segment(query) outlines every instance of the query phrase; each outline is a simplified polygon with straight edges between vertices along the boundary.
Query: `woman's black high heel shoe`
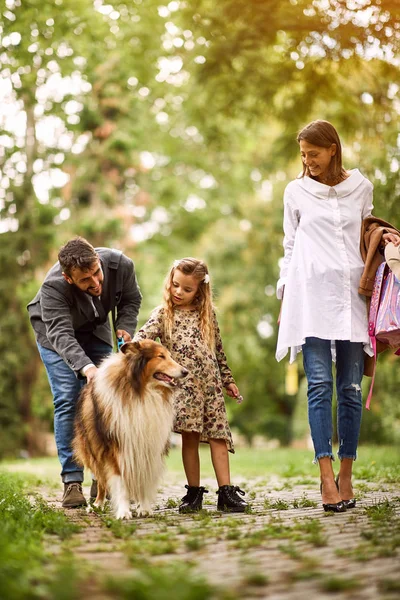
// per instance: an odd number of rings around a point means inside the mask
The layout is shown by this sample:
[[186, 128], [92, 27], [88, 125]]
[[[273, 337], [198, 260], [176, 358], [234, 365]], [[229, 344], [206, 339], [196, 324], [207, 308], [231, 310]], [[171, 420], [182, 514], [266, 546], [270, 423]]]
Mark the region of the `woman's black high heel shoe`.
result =
[[[337, 503], [331, 503], [325, 504], [323, 503], [322, 505], [325, 512], [333, 512], [342, 513], [346, 511], [346, 507], [343, 501], [341, 501]], [[322, 481], [320, 485], [320, 491], [322, 497]]]
[[[354, 498], [347, 500], [342, 500], [343, 503], [347, 510], [348, 509], [355, 508], [356, 506], [356, 499]], [[335, 481], [338, 492], [339, 490], [339, 476], [338, 474], [335, 480]]]

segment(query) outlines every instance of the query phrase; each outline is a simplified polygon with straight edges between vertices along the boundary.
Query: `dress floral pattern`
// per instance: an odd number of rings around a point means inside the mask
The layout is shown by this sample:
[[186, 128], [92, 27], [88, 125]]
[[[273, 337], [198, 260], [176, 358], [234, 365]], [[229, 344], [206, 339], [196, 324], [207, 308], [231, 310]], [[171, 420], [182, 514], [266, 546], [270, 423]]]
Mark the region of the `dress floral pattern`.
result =
[[216, 348], [215, 355], [202, 339], [200, 327], [200, 316], [197, 310], [175, 309], [174, 322], [171, 339], [167, 339], [164, 330], [164, 311], [163, 307], [157, 307], [152, 313], [148, 321], [135, 335], [134, 340], [139, 341], [146, 338], [155, 340], [159, 338], [161, 343], [169, 350], [173, 358], [188, 370], [189, 374], [177, 390], [174, 397], [175, 418], [174, 431], [178, 433], [185, 431], [195, 431], [200, 433], [200, 442], [207, 442], [211, 439], [225, 439], [229, 451], [234, 453], [232, 437], [227, 418], [223, 392], [223, 388], [231, 383], [235, 383], [224, 352], [218, 324], [215, 315]]

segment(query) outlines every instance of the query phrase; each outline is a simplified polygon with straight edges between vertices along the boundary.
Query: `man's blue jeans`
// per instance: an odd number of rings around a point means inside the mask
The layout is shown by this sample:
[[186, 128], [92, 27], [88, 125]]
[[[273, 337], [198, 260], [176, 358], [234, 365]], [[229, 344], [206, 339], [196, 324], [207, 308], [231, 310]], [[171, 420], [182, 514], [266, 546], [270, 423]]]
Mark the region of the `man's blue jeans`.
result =
[[[84, 478], [83, 473], [83, 468], [74, 462], [72, 454], [73, 425], [77, 400], [81, 389], [86, 382], [86, 379], [77, 379], [76, 375], [57, 353], [38, 344], [39, 353], [45, 366], [53, 397], [54, 409], [54, 424], [55, 438], [58, 454], [62, 469], [61, 474], [64, 483], [77, 482], [82, 482]], [[112, 347], [98, 339], [93, 337], [90, 342], [81, 345], [92, 362], [97, 365], [112, 352]]]
[[[312, 337], [308, 337], [302, 347], [303, 353], [303, 362], [308, 384], [308, 414], [311, 433], [315, 451], [315, 462], [324, 457], [330, 457], [334, 460], [332, 449], [332, 403], [333, 387], [331, 341]], [[336, 380], [337, 402], [337, 422], [339, 446], [338, 453], [339, 459], [348, 458], [355, 460], [357, 456], [357, 448], [361, 423], [362, 405], [361, 383], [364, 369], [364, 357], [363, 344], [346, 341], [336, 340]]]

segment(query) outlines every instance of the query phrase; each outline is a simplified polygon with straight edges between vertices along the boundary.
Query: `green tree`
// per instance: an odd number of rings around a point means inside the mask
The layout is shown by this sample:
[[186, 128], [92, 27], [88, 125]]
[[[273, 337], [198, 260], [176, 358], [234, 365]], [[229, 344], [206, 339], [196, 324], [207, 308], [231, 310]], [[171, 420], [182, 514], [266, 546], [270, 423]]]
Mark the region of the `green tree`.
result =
[[[47, 415], [52, 411], [43, 405], [43, 380], [24, 305], [33, 295], [62, 242], [77, 233], [88, 237], [94, 244], [120, 246], [135, 259], [144, 296], [141, 321], [160, 300], [163, 277], [173, 259], [187, 255], [201, 255], [210, 263], [226, 351], [247, 402], [241, 406], [229, 405], [233, 422], [250, 440], [258, 432], [290, 442], [295, 399], [286, 395], [284, 387], [285, 365], [274, 362], [278, 305], [273, 293], [281, 252], [283, 186], [299, 172], [295, 135], [305, 121], [324, 116], [336, 124], [345, 144], [345, 163], [349, 168], [357, 166], [375, 182], [377, 215], [397, 222], [399, 189], [398, 94], [399, 7], [397, 2], [323, 0], [280, 2], [276, 0], [171, 2], [164, 7], [153, 0], [105, 3], [101, 0], [58, 0], [54, 3], [9, 1], [0, 18], [3, 53], [0, 57], [0, 73], [6, 84], [6, 99], [26, 125], [19, 129], [2, 112], [2, 153], [0, 196], [0, 283], [2, 371], [0, 425], [9, 437], [2, 436], [2, 449], [16, 447], [32, 428], [32, 396], [36, 414]], [[382, 412], [390, 399], [382, 382]]]
[[[0, 394], [0, 425], [3, 431], [0, 444], [0, 453], [11, 452], [22, 443], [31, 450], [36, 449], [32, 428], [32, 391], [38, 366], [38, 358], [29, 329], [25, 305], [32, 291], [31, 279], [37, 268], [47, 262], [55, 239], [56, 228], [66, 216], [63, 201], [57, 193], [57, 184], [48, 192], [48, 182], [62, 176], [59, 166], [63, 158], [63, 144], [72, 145], [74, 133], [69, 124], [73, 122], [69, 115], [68, 102], [73, 96], [74, 79], [79, 63], [81, 34], [91, 23], [91, 2], [70, 0], [52, 5], [33, 0], [24, 4], [10, 0], [1, 17], [2, 44], [5, 49], [0, 58], [0, 73], [5, 85], [6, 103], [15, 109], [15, 114], [4, 109], [1, 122], [2, 150], [0, 201], [1, 236], [0, 241], [0, 302], [2, 309], [0, 320], [0, 350], [2, 354]], [[54, 128], [53, 138], [47, 141], [45, 131], [49, 124]], [[67, 87], [62, 88], [62, 77], [66, 78]]]

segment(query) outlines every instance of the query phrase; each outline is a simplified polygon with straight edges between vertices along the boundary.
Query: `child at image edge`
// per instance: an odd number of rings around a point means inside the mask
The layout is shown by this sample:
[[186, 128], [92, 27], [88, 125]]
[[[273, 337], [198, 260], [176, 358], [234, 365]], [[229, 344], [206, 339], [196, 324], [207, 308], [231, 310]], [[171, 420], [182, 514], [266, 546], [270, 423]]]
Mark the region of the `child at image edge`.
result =
[[199, 442], [210, 443], [211, 457], [219, 488], [217, 509], [226, 512], [244, 512], [248, 504], [243, 499], [244, 492], [230, 483], [228, 450], [234, 452], [232, 437], [227, 419], [223, 393], [223, 386], [228, 395], [241, 401], [241, 397], [228, 366], [212, 301], [212, 294], [208, 269], [203, 261], [191, 257], [175, 261], [165, 281], [163, 306], [155, 308], [147, 322], [136, 335], [134, 340], [159, 338], [161, 342], [170, 352], [173, 358], [189, 371], [189, 375], [177, 389], [174, 401], [175, 413], [174, 431], [182, 435], [182, 459], [187, 480], [186, 491], [178, 510], [183, 513], [199, 511], [202, 507], [203, 494], [209, 492], [200, 483]]

